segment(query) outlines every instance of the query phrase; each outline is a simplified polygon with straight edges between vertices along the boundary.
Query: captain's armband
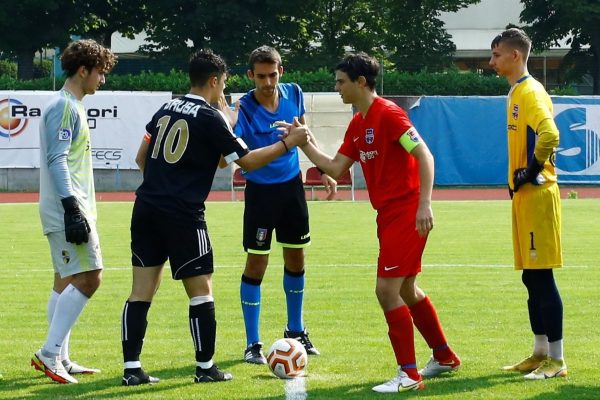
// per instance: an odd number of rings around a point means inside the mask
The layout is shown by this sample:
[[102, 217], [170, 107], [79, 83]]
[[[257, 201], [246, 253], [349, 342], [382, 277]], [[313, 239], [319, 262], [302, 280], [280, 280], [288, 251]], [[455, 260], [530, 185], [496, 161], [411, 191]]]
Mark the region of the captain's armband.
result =
[[411, 127], [411, 128], [401, 135], [399, 142], [405, 149], [409, 153], [421, 143], [421, 138], [415, 127]]

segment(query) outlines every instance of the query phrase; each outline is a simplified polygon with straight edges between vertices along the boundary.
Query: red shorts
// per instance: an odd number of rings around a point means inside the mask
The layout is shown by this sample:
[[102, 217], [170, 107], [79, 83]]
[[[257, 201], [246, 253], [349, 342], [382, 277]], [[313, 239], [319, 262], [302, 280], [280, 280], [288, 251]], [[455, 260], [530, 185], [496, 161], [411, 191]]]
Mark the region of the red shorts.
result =
[[419, 236], [416, 227], [416, 214], [418, 206], [418, 198], [414, 201], [395, 205], [378, 211], [377, 220], [377, 231], [379, 242], [378, 277], [405, 277], [417, 275], [421, 270], [421, 259], [427, 239]]

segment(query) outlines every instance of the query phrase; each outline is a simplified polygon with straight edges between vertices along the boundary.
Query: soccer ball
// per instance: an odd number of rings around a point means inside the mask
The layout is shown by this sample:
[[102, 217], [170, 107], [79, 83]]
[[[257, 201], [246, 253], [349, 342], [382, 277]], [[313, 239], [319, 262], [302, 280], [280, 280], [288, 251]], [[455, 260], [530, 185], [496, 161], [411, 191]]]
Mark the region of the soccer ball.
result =
[[278, 377], [284, 379], [290, 379], [304, 376], [305, 374], [308, 361], [307, 353], [303, 345], [297, 340], [289, 338], [278, 339], [270, 348], [267, 357], [268, 364], [272, 372]]

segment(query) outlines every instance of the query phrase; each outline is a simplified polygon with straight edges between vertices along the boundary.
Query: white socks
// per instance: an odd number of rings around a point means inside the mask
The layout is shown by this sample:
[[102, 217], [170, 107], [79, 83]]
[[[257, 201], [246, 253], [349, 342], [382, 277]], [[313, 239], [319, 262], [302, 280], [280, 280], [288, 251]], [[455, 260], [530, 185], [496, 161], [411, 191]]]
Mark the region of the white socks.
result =
[[534, 347], [533, 354], [537, 356], [544, 356], [549, 355], [552, 359], [563, 360], [563, 341], [562, 339], [552, 342], [548, 342], [548, 339], [546, 335], [535, 335]]
[[[47, 308], [47, 312], [48, 324], [50, 325], [53, 317], [58, 299], [60, 294], [53, 290], [52, 289], [48, 303]], [[69, 360], [69, 341], [71, 332], [70, 329], [62, 344], [59, 359], [64, 360]]]
[[563, 360], [563, 339], [552, 342], [549, 343], [549, 356], [553, 359], [559, 360]]
[[549, 346], [548, 339], [546, 335], [534, 335], [534, 345], [533, 354], [537, 356], [544, 356], [548, 355], [549, 350]]
[[[73, 285], [69, 284], [59, 296], [58, 296], [50, 324], [46, 341], [43, 347], [45, 353], [57, 356], [61, 353], [63, 343], [68, 336], [69, 332], [86, 305], [89, 298], [84, 295]], [[50, 312], [50, 300], [49, 302], [49, 314]]]

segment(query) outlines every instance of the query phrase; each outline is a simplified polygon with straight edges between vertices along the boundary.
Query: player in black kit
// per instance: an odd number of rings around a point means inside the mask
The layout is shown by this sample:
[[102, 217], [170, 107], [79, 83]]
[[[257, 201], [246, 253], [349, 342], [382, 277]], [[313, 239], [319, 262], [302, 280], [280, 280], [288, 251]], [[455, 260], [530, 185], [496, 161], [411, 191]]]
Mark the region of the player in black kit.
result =
[[150, 376], [142, 370], [140, 356], [147, 325], [147, 315], [153, 297], [159, 286], [165, 261], [169, 260], [173, 279], [182, 281], [189, 299], [189, 325], [195, 348], [196, 370], [195, 383], [231, 380], [232, 375], [217, 368], [212, 359], [215, 349], [216, 324], [214, 300], [212, 295], [211, 278], [213, 271], [213, 254], [204, 216], [205, 201], [210, 191], [215, 173], [220, 161], [227, 164], [234, 162], [245, 170], [252, 170], [264, 166], [294, 147], [308, 142], [309, 136], [306, 127], [300, 127], [280, 141], [270, 146], [249, 151], [245, 143], [234, 135], [225, 115], [209, 104], [217, 104], [223, 93], [227, 67], [222, 58], [209, 50], [199, 50], [190, 57], [189, 70], [191, 89], [188, 95], [170, 101], [160, 108], [146, 126], [146, 132], [136, 158], [144, 179], [136, 194], [131, 223], [131, 242], [133, 273], [132, 291], [124, 307], [122, 317], [122, 341], [124, 360], [124, 373], [122, 384], [128, 386], [159, 382], [158, 378]]

